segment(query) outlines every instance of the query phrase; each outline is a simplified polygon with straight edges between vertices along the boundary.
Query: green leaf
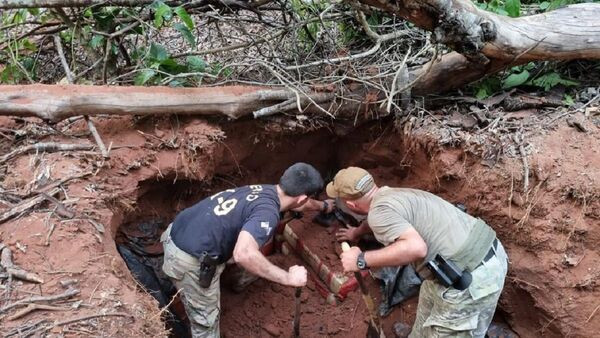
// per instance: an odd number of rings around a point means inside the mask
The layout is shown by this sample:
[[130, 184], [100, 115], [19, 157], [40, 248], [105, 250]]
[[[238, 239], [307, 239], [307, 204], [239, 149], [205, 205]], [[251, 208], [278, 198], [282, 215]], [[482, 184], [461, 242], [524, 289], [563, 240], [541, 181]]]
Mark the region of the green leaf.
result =
[[28, 71], [32, 71], [35, 65], [35, 61], [34, 59], [30, 57], [26, 57], [20, 62], [24, 69], [25, 69]]
[[172, 12], [171, 8], [167, 5], [161, 2], [159, 2], [154, 15], [154, 24], [156, 28], [160, 28], [163, 24], [164, 20], [165, 20], [169, 21], [172, 17]]
[[509, 75], [503, 82], [503, 83], [502, 87], [506, 89], [506, 88], [510, 88], [518, 86], [524, 83], [529, 79], [530, 73], [526, 70], [524, 70], [520, 73], [514, 73]]
[[196, 47], [196, 45], [195, 38], [191, 32], [188, 28], [188, 27], [180, 23], [176, 23], [173, 27], [178, 31], [181, 33], [184, 38], [192, 47]]
[[551, 72], [540, 76], [530, 82], [535, 86], [542, 88], [547, 91], [557, 85], [560, 84], [567, 86], [574, 86], [579, 84], [578, 82], [566, 79], [561, 78], [560, 74], [555, 72]]
[[564, 96], [563, 103], [569, 106], [573, 105], [575, 103], [573, 99], [570, 95], [566, 94]]
[[477, 92], [476, 94], [476, 98], [480, 100], [483, 99], [487, 98], [490, 95], [485, 87], [480, 87]]
[[206, 62], [201, 58], [197, 56], [188, 56], [186, 59], [186, 63], [189, 69], [196, 72], [204, 72], [206, 68]]
[[566, 5], [570, 3], [572, 1], [566, 0], [552, 0], [549, 5], [547, 9], [548, 11], [557, 9]]
[[550, 4], [548, 1], [544, 1], [539, 4], [539, 8], [542, 10], [544, 10], [548, 9], [548, 8]]
[[497, 14], [505, 16], [508, 16], [508, 12], [505, 10], [501, 8], [497, 8], [495, 11]]
[[89, 46], [94, 49], [100, 48], [104, 46], [104, 37], [100, 35], [94, 35], [90, 41]]
[[185, 84], [180, 81], [176, 79], [171, 81], [168, 84], [169, 87], [183, 87], [184, 85]]
[[147, 83], [151, 78], [153, 78], [156, 73], [154, 70], [150, 70], [148, 69], [142, 71], [135, 77], [134, 82], [135, 85], [143, 85]]
[[23, 48], [27, 49], [28, 50], [33, 52], [37, 51], [37, 45], [36, 45], [28, 39], [23, 39], [21, 44]]
[[182, 20], [189, 30], [193, 30], [194, 28], [194, 24], [193, 20], [187, 12], [183, 7], [179, 6], [174, 9], [174, 11], [178, 17]]
[[168, 59], [169, 57], [168, 53], [164, 46], [154, 43], [151, 44], [150, 50], [149, 57], [154, 60], [159, 62], [160, 63]]
[[529, 70], [533, 70], [535, 68], [535, 64], [534, 62], [531, 62], [527, 63], [524, 67], [524, 69]]
[[520, 0], [506, 0], [505, 3], [505, 8], [509, 15], [509, 16], [514, 17], [518, 17], [520, 14], [520, 4], [521, 6]]

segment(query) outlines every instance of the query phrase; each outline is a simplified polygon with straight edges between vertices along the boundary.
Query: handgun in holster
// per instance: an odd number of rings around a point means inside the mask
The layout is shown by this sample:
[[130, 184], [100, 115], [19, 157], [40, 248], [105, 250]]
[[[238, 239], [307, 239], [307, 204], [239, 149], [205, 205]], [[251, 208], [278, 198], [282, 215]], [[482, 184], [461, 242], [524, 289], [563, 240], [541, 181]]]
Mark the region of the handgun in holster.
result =
[[203, 252], [199, 259], [200, 264], [199, 275], [199, 285], [203, 288], [208, 288], [211, 284], [215, 274], [217, 267], [219, 263], [219, 256], [215, 255], [211, 255], [207, 252]]
[[443, 286], [447, 287], [451, 286], [458, 290], [464, 290], [469, 287], [473, 276], [467, 271], [461, 271], [452, 261], [445, 259], [442, 255], [437, 254], [434, 259], [427, 262], [426, 265], [436, 278]]

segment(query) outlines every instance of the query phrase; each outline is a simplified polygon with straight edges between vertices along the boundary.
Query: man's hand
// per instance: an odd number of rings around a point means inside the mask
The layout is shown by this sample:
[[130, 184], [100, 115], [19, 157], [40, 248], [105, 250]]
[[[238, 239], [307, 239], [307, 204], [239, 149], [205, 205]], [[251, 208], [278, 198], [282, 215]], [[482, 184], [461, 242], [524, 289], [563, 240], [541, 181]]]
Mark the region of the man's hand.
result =
[[359, 271], [359, 269], [357, 265], [357, 260], [358, 256], [361, 252], [360, 248], [359, 248], [355, 246], [350, 248], [350, 250], [343, 252], [342, 252], [340, 256], [343, 267], [344, 272], [350, 272]]
[[338, 242], [348, 241], [353, 242], [357, 241], [359, 239], [360, 235], [358, 228], [359, 227], [352, 227], [348, 228], [340, 228], [335, 234], [336, 238]]
[[335, 203], [335, 199], [327, 199], [323, 202], [327, 202], [326, 203], [327, 208], [324, 210], [322, 210], [323, 212], [328, 214], [329, 213], [333, 212], [335, 208], [336, 204]]
[[291, 267], [290, 267], [288, 271], [287, 283], [285, 283], [289, 286], [298, 287], [302, 287], [306, 285], [307, 281], [307, 272], [306, 268], [302, 266], [295, 265]]

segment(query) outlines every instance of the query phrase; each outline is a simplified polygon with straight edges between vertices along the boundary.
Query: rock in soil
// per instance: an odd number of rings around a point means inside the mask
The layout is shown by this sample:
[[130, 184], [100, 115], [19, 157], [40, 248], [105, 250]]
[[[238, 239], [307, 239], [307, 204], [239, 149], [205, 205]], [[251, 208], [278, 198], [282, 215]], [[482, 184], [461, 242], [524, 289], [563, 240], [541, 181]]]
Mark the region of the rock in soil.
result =
[[270, 323], [265, 325], [264, 324], [263, 328], [268, 334], [274, 337], [279, 337], [281, 334], [281, 328], [280, 328], [274, 324]]

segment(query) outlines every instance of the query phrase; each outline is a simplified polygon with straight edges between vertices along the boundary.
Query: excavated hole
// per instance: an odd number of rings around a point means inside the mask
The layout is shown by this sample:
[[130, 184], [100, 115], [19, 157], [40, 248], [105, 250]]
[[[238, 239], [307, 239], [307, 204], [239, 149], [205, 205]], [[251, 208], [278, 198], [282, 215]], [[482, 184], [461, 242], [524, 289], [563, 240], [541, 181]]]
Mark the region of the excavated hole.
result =
[[[208, 181], [189, 181], [167, 177], [139, 182], [138, 197], [135, 210], [124, 210], [116, 235], [116, 244], [134, 276], [158, 301], [161, 308], [167, 304], [175, 292], [161, 273], [162, 247], [159, 242], [160, 235], [178, 211], [214, 193], [233, 186], [255, 183], [276, 183], [280, 174], [289, 164], [299, 161], [313, 163], [328, 178], [340, 168], [351, 164], [360, 166], [377, 172], [376, 178], [380, 185], [402, 186], [434, 190], [426, 181], [438, 182], [437, 193], [457, 204], [464, 201], [454, 200], [451, 192], [460, 184], [455, 172], [439, 174], [426, 150], [420, 150], [407, 160], [400, 142], [385, 143], [378, 139], [374, 143], [367, 137], [368, 133], [364, 131], [331, 143], [332, 135], [320, 133], [304, 136], [293, 143], [294, 147], [284, 141], [274, 146], [256, 147], [247, 158], [235, 164], [245, 169], [244, 174], [239, 176], [237, 169], [225, 172], [215, 171], [218, 175]], [[237, 294], [222, 287], [221, 334], [228, 337], [277, 335], [290, 336], [292, 331], [292, 317], [294, 305], [293, 290], [263, 280], [259, 280], [241, 294]], [[339, 305], [331, 307], [314, 289], [310, 282], [302, 298], [302, 336], [360, 336], [367, 330], [363, 319], [367, 313], [359, 294], [355, 292]], [[383, 320], [387, 335], [392, 337], [391, 327], [395, 321], [413, 322], [417, 302], [415, 297]], [[169, 308], [174, 315], [165, 325], [173, 330], [173, 337], [185, 337], [186, 317], [180, 300], [176, 298]], [[285, 256], [278, 252], [271, 256], [271, 260], [283, 267], [303, 263], [294, 255]], [[334, 240], [329, 240], [328, 244], [318, 249], [323, 256], [335, 257]], [[369, 287], [377, 302], [380, 298], [377, 285], [370, 280]], [[504, 311], [499, 307], [495, 321], [504, 322]], [[325, 233], [315, 232], [315, 235], [329, 236]]]

